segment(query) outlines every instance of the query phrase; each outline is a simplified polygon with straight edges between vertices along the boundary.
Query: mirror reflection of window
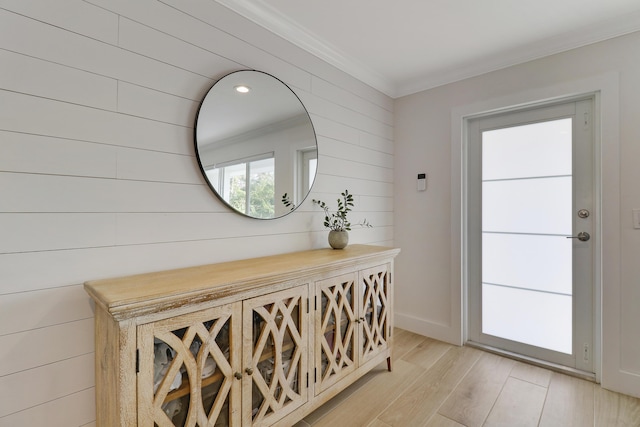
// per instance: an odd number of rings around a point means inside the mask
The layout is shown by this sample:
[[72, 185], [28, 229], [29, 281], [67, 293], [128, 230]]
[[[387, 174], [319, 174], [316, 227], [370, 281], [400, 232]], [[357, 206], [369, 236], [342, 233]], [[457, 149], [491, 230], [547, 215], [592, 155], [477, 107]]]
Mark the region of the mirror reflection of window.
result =
[[214, 183], [229, 205], [238, 211], [256, 218], [273, 218], [275, 210], [275, 159], [272, 152], [264, 158], [242, 159], [216, 166], [206, 171], [207, 176], [210, 182]]
[[298, 191], [298, 196], [299, 200], [303, 200], [310, 190], [313, 184], [316, 174], [318, 158], [317, 149], [313, 148], [312, 149], [302, 150], [299, 157], [300, 183], [297, 189]]
[[249, 207], [247, 214], [253, 217], [262, 218], [273, 218], [275, 211], [275, 188], [274, 184], [275, 160], [273, 157], [268, 159], [252, 162], [249, 165], [248, 176], [250, 176], [249, 184], [246, 191], [248, 195], [247, 204]]

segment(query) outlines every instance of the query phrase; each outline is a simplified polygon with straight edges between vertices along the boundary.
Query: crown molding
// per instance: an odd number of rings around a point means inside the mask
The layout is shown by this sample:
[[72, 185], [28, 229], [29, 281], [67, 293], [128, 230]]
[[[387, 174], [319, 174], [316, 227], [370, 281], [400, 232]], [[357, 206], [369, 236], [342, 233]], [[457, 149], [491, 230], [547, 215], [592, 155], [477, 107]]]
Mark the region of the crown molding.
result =
[[301, 26], [262, 0], [215, 0], [215, 1], [239, 14], [308, 52], [368, 85], [393, 98], [396, 94], [396, 89], [393, 83], [371, 68], [355, 60], [336, 47], [324, 41], [319, 37]]
[[298, 24], [262, 0], [214, 0], [217, 2], [321, 59], [368, 85], [392, 98], [397, 98], [505, 68], [634, 32], [640, 31], [640, 11], [567, 32], [506, 51], [498, 52], [485, 60], [471, 64], [463, 64], [429, 73], [425, 73], [424, 77], [413, 79], [403, 82], [394, 82], [367, 66], [351, 57]]

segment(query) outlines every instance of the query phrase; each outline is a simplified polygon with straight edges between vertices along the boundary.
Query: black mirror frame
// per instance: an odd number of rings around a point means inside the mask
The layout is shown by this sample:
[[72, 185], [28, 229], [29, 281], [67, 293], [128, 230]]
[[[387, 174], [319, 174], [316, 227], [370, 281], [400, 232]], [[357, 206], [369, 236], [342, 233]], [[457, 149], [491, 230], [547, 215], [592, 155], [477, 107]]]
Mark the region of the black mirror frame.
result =
[[236, 209], [221, 195], [218, 192], [210, 181], [206, 174], [199, 151], [197, 134], [198, 122], [201, 110], [205, 100], [217, 84], [224, 78], [236, 73], [249, 71], [263, 74], [272, 78], [280, 83], [293, 94], [300, 104], [309, 121], [315, 142], [316, 152], [319, 153], [319, 146], [316, 132], [308, 110], [296, 93], [284, 82], [271, 74], [261, 71], [253, 69], [243, 69], [228, 73], [216, 80], [206, 93], [199, 105], [195, 115], [194, 132], [194, 150], [199, 169], [207, 185], [217, 198], [231, 210], [240, 215], [248, 218], [262, 220], [271, 220], [285, 217], [296, 210], [306, 199], [311, 191], [314, 182], [317, 177], [317, 169], [309, 189], [302, 199], [287, 212], [281, 215], [268, 218], [263, 218], [249, 215]]

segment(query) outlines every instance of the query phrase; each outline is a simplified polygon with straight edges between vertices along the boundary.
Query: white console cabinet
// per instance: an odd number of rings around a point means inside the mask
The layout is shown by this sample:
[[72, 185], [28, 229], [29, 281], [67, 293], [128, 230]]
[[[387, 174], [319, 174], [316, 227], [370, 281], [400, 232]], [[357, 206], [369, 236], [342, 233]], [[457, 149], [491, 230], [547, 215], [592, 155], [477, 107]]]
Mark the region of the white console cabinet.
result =
[[96, 402], [98, 426], [291, 426], [386, 359], [390, 370], [393, 314], [393, 262], [400, 249], [361, 245], [352, 245], [343, 250], [322, 249], [88, 282], [84, 286], [96, 303]]

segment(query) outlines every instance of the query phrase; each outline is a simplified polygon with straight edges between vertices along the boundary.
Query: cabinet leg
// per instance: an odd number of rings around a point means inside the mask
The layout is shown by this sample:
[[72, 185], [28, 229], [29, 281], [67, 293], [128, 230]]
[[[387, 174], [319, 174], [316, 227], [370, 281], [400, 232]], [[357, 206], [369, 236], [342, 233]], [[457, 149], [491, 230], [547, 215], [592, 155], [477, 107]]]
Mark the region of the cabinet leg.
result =
[[387, 367], [389, 372], [393, 371], [392, 370], [391, 359], [391, 357], [388, 357], [387, 360]]

